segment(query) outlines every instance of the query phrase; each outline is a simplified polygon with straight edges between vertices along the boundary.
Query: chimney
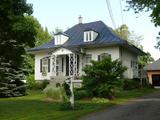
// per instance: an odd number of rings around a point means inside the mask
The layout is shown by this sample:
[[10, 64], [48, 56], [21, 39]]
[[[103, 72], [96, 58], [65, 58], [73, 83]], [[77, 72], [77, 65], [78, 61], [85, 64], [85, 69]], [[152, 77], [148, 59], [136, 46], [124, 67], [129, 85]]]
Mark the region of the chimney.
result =
[[79, 24], [82, 24], [83, 22], [83, 17], [80, 15], [78, 19], [79, 19]]

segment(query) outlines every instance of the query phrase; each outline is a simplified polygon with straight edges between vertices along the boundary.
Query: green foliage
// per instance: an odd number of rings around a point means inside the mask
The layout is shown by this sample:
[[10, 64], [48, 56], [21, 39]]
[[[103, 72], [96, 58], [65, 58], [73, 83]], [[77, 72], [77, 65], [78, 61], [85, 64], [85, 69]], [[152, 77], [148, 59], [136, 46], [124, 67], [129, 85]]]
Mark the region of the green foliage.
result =
[[[129, 0], [125, 1], [127, 2], [129, 6], [128, 5], [128, 10], [131, 9], [132, 9], [136, 12], [134, 13], [138, 13], [144, 11], [146, 12], [151, 11], [150, 13], [150, 17], [153, 19], [151, 20], [155, 25], [156, 26], [160, 26], [160, 1], [158, 0]], [[159, 31], [159, 37], [158, 35], [157, 39], [158, 40], [156, 48], [160, 49], [160, 33]]]
[[[35, 17], [31, 16], [25, 16], [26, 19], [32, 23], [35, 30], [36, 35], [35, 36], [35, 46], [38, 46], [46, 43], [50, 40], [51, 40], [53, 36], [50, 34], [49, 33], [47, 28], [43, 28], [39, 22]], [[32, 55], [26, 55], [25, 58], [25, 65], [24, 67], [29, 70], [28, 73], [33, 74], [34, 72], [34, 56]]]
[[0, 83], [0, 98], [9, 97], [13, 97], [22, 96], [26, 94], [26, 86], [24, 82], [20, 81], [12, 81], [8, 83]]
[[63, 84], [63, 87], [67, 96], [70, 97], [71, 95], [70, 87], [65, 81]]
[[140, 44], [143, 39], [143, 37], [138, 35], [133, 31], [130, 31], [127, 25], [125, 24], [122, 25], [116, 29], [115, 28], [114, 32], [123, 39], [128, 41], [137, 47], [141, 49], [143, 49], [143, 46]]
[[41, 84], [41, 88], [44, 89], [46, 88], [49, 83], [49, 81], [47, 80], [43, 80], [43, 82]]
[[[136, 34], [134, 33], [136, 32], [131, 31], [133, 32], [130, 32], [128, 26], [124, 24], [125, 25], [122, 25], [118, 28], [114, 30], [115, 33], [123, 39], [128, 41], [140, 49], [143, 50], [143, 46], [140, 44], [143, 39], [143, 37]], [[154, 60], [149, 52], [147, 52], [146, 55], [140, 56], [138, 59], [138, 63], [143, 66], [144, 66], [154, 61]]]
[[[0, 6], [0, 11], [1, 15], [0, 20], [1, 25], [0, 30], [0, 82], [6, 86], [8, 88], [3, 90], [3, 91], [7, 92], [8, 90], [13, 92], [15, 92], [9, 95], [14, 96], [18, 96], [18, 91], [20, 94], [21, 90], [16, 87], [20, 87], [19, 84], [21, 80], [24, 80], [24, 74], [26, 74], [27, 70], [23, 68], [24, 66], [24, 55], [26, 54], [25, 47], [32, 47], [34, 46], [35, 38], [36, 33], [32, 23], [25, 18], [24, 14], [28, 15], [28, 16], [32, 14], [32, 5], [26, 3], [26, 0], [2, 0]], [[11, 87], [10, 87], [12, 83], [15, 88]], [[2, 87], [4, 86], [0, 86], [0, 88]], [[13, 89], [17, 89], [16, 91]], [[25, 92], [25, 90], [22, 91]], [[25, 94], [24, 92], [23, 95]]]
[[49, 83], [49, 81], [48, 80], [44, 80], [41, 82], [36, 81], [34, 78], [34, 74], [29, 74], [27, 77], [27, 86], [29, 89], [38, 90], [42, 90], [46, 88], [46, 87]]
[[122, 38], [122, 39], [127, 40], [128, 40], [129, 37], [131, 33], [130, 32], [127, 25], [125, 24], [122, 25], [116, 29], [114, 30], [116, 34]]
[[88, 98], [92, 96], [85, 90], [74, 89], [74, 96], [76, 100], [83, 99], [84, 98]]
[[87, 92], [92, 93], [93, 96], [98, 97], [102, 97], [106, 98], [106, 97], [110, 98], [114, 95], [115, 89], [116, 87], [120, 87], [121, 83], [121, 79], [123, 78], [123, 73], [125, 72], [126, 68], [127, 67], [122, 66], [122, 63], [118, 60], [112, 60], [111, 57], [107, 57], [100, 61], [91, 61], [92, 65], [91, 65], [84, 67], [83, 71], [85, 72], [85, 75], [82, 76], [84, 86], [87, 91]]
[[146, 54], [147, 55], [141, 56], [139, 58], [139, 63], [140, 65], [145, 66], [153, 62], [154, 62], [154, 57], [153, 59], [151, 55], [148, 51]]
[[48, 98], [52, 98], [54, 100], [63, 101], [67, 101], [67, 99], [65, 91], [62, 87], [56, 87], [51, 84], [47, 86], [43, 91], [46, 97]]
[[130, 9], [130, 8], [134, 10], [136, 14], [137, 13], [144, 11], [151, 11], [150, 17], [152, 17], [152, 22], [155, 23], [156, 26], [160, 26], [160, 19], [159, 15], [160, 11], [160, 1], [158, 0], [146, 0], [148, 1], [144, 0], [129, 0], [125, 1], [129, 4], [128, 8]]
[[62, 111], [69, 110], [73, 110], [73, 107], [72, 107], [70, 102], [62, 102], [60, 105], [59, 109]]
[[102, 98], [94, 98], [96, 97], [92, 98], [92, 101], [95, 103], [108, 103], [110, 101], [108, 99]]
[[35, 39], [36, 43], [35, 41], [35, 46], [38, 46], [48, 42], [52, 37], [49, 33], [47, 28], [45, 27], [44, 29], [39, 22], [35, 17], [31, 16], [25, 16], [27, 20], [31, 22], [32, 23], [36, 33]]
[[60, 104], [60, 109], [61, 111], [74, 110], [82, 110], [83, 108], [81, 104], [76, 103], [73, 109], [73, 107], [72, 107], [70, 102], [64, 102]]
[[44, 80], [41, 82], [36, 82], [36, 83], [33, 88], [35, 90], [42, 90], [46, 88], [49, 83], [49, 81], [48, 80]]
[[117, 97], [118, 98], [114, 101], [109, 101], [109, 103], [100, 103], [96, 104], [92, 101], [77, 101], [76, 104], [78, 103], [80, 107], [84, 108], [83, 109], [77, 110], [71, 110], [63, 111], [59, 110], [60, 108], [60, 104], [56, 102], [48, 102], [44, 101], [44, 93], [43, 95], [41, 91], [29, 91], [28, 95], [27, 96], [11, 98], [0, 99], [0, 116], [1, 120], [13, 120], [14, 118], [17, 120], [25, 120], [23, 119], [32, 120], [36, 120], [34, 119], [41, 120], [56, 120], [54, 119], [63, 120], [74, 120], [92, 112], [96, 112], [103, 109], [107, 107], [111, 107], [111, 105], [113, 105], [126, 102], [128, 99], [132, 99], [141, 96], [143, 96], [152, 92], [156, 90], [152, 89], [137, 89], [139, 90], [126, 91], [122, 91], [118, 93], [116, 91]]
[[33, 89], [35, 87], [36, 83], [35, 79], [34, 78], [34, 74], [30, 74], [27, 76], [27, 80], [26, 83], [27, 81], [27, 86], [29, 89]]
[[140, 82], [132, 79], [124, 79], [123, 84], [123, 90], [130, 90], [140, 88]]

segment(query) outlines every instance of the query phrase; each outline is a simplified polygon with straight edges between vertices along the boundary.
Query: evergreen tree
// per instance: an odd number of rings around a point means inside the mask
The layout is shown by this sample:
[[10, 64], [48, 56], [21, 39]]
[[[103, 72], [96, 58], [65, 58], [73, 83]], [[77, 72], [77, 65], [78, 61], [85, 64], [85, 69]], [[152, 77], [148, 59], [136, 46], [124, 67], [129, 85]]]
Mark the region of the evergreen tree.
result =
[[26, 0], [1, 0], [0, 3], [0, 21], [1, 25], [0, 30], [0, 97], [20, 96], [25, 94], [25, 87], [22, 81], [20, 81], [24, 79], [24, 75], [26, 71], [24, 68], [24, 57], [26, 53], [25, 47], [32, 47], [34, 46], [35, 38], [36, 33], [33, 24], [29, 20], [24, 17], [27, 15], [31, 15], [33, 11], [32, 10], [32, 5], [27, 3], [26, 4]]

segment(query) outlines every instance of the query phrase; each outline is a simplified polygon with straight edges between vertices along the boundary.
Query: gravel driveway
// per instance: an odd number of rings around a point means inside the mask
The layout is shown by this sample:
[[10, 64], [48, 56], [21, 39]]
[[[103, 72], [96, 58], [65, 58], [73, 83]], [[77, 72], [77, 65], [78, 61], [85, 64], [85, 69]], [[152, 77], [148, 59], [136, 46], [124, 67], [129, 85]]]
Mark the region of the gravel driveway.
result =
[[94, 113], [80, 119], [81, 120], [160, 120], [160, 91], [157, 91], [148, 95], [135, 100], [129, 102], [123, 105], [115, 106], [107, 109], [98, 113]]

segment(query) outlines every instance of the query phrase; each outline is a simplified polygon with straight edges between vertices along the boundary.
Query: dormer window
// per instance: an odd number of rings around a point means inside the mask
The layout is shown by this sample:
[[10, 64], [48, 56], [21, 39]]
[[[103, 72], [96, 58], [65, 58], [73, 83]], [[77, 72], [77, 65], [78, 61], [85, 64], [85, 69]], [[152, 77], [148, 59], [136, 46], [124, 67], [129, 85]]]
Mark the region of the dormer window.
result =
[[84, 42], [87, 42], [94, 41], [98, 35], [98, 33], [92, 30], [88, 30], [90, 31], [85, 31], [84, 34]]
[[64, 33], [57, 33], [59, 34], [55, 34], [55, 45], [61, 45], [65, 43], [69, 38], [68, 35], [67, 35]]

